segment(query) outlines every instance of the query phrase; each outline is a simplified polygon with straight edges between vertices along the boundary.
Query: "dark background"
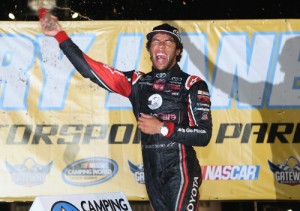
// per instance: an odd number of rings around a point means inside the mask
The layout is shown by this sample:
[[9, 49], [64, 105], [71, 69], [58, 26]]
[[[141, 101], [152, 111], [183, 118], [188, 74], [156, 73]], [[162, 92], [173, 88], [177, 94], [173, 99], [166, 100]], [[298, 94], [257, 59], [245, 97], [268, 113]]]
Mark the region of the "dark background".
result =
[[[250, 0], [246, 1], [242, 0], [157, 0], [70, 0], [56, 0], [57, 8], [54, 8], [52, 12], [62, 20], [72, 20], [73, 11], [78, 12], [81, 16], [73, 20], [209, 20], [232, 19], [293, 19], [300, 18], [300, 0]], [[37, 20], [36, 13], [27, 6], [27, 0], [0, 0], [0, 20], [9, 20], [8, 15], [9, 12], [14, 13], [16, 21], [26, 21]]]

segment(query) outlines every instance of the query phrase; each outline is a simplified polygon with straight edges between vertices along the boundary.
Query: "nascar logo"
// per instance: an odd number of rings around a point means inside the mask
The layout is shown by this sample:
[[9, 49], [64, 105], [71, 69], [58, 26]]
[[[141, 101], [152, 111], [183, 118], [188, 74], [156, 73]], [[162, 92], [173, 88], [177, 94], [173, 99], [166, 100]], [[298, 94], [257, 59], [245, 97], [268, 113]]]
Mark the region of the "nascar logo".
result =
[[257, 180], [259, 174], [260, 166], [256, 165], [247, 165], [249, 166], [244, 165], [236, 166], [229, 165], [227, 166], [202, 166], [202, 176], [203, 180]]

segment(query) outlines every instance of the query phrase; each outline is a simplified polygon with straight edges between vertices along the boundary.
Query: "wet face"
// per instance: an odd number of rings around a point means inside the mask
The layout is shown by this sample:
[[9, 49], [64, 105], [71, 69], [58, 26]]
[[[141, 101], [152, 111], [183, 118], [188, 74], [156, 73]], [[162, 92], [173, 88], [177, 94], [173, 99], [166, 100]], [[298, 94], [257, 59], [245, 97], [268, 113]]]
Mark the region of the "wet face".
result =
[[158, 70], [167, 70], [174, 66], [176, 63], [176, 56], [180, 54], [180, 49], [176, 49], [176, 43], [173, 37], [165, 33], [158, 33], [153, 36], [153, 37], [151, 41], [149, 52], [150, 52], [150, 56], [152, 63], [153, 67]]

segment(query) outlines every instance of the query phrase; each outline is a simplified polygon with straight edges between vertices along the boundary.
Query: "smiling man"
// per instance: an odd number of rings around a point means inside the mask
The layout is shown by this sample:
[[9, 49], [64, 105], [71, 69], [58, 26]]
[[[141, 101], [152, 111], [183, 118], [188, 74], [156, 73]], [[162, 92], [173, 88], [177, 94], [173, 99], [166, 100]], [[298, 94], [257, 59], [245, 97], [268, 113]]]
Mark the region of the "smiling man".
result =
[[153, 31], [147, 34], [148, 43], [147, 44], [147, 48], [150, 53], [150, 57], [154, 68], [164, 71], [169, 69], [175, 65], [177, 61], [177, 56], [181, 55], [183, 46], [182, 45], [180, 41], [180, 37], [177, 29], [167, 24], [163, 24], [158, 26], [153, 29]]
[[[193, 146], [205, 146], [209, 143], [212, 132], [211, 105], [209, 92], [206, 82], [199, 77], [190, 75], [182, 71], [177, 63], [181, 58], [183, 47], [178, 29], [168, 24], [164, 24], [154, 27], [152, 31], [148, 33], [146, 46], [149, 52], [152, 63], [152, 70], [147, 74], [134, 70], [127, 72], [123, 72], [90, 58], [79, 49], [62, 29], [58, 21], [56, 29], [48, 31], [45, 20], [41, 19], [42, 28], [45, 35], [54, 36], [65, 54], [82, 76], [88, 78], [106, 90], [117, 93], [128, 98], [132, 104], [138, 127], [141, 133], [141, 141], [146, 187], [150, 202], [155, 211], [197, 210], [199, 199], [199, 188], [201, 184], [201, 168]], [[51, 18], [57, 21], [56, 17]]]

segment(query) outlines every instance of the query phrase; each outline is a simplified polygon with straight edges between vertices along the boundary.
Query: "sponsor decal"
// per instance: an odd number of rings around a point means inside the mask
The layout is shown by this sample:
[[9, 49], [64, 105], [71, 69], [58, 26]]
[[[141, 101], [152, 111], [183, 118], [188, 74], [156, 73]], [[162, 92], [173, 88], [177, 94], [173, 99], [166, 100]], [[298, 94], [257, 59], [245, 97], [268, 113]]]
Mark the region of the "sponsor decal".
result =
[[145, 184], [144, 169], [144, 168], [143, 164], [138, 164], [136, 165], [132, 163], [132, 162], [128, 160], [129, 167], [131, 171], [134, 175], [136, 181], [141, 184]]
[[187, 210], [190, 211], [194, 211], [198, 200], [199, 184], [199, 177], [194, 177], [193, 182], [193, 188], [192, 188], [190, 197], [189, 204], [187, 206]]
[[150, 74], [148, 74], [142, 77], [146, 80], [151, 80], [152, 79], [152, 75]]
[[168, 84], [166, 85], [168, 89], [175, 90], [180, 90], [181, 86], [180, 85], [172, 84]]
[[153, 83], [158, 84], [163, 84], [167, 81], [164, 79], [158, 79]]
[[202, 107], [208, 107], [209, 109], [210, 105], [206, 103], [196, 103], [197, 106]]
[[209, 92], [204, 91], [200, 90], [198, 90], [198, 95], [210, 96]]
[[52, 207], [51, 206], [51, 211], [79, 211], [79, 209], [77, 207], [70, 203], [66, 201], [59, 201], [55, 203], [54, 203]]
[[204, 130], [199, 129], [195, 128], [185, 128], [187, 129], [183, 128], [178, 128], [177, 132], [178, 130], [178, 132], [189, 133], [195, 132], [196, 133], [203, 133], [203, 134], [207, 132]]
[[163, 91], [165, 87], [165, 85], [163, 84], [153, 84], [153, 90], [159, 91]]
[[179, 94], [178, 92], [172, 92], [171, 95], [176, 96], [180, 95]]
[[289, 156], [283, 163], [276, 164], [272, 163], [269, 159], [268, 162], [269, 166], [271, 171], [273, 172], [274, 176], [275, 179], [278, 183], [292, 186], [299, 185], [300, 183], [300, 163], [298, 159], [293, 156]]
[[208, 120], [208, 113], [206, 112], [205, 111], [202, 115], [201, 120]]
[[230, 165], [226, 165], [228, 166], [202, 166], [202, 176], [203, 180], [257, 180], [259, 175], [260, 167], [259, 165], [238, 165], [240, 166], [234, 165], [236, 166]]
[[158, 78], [165, 78], [166, 77], [166, 73], [157, 73], [156, 76]]
[[53, 164], [52, 160], [49, 164], [43, 165], [37, 164], [33, 158], [26, 158], [21, 164], [13, 165], [6, 161], [6, 168], [10, 174], [14, 183], [18, 185], [29, 187], [40, 185], [44, 183], [46, 175], [49, 174]]
[[161, 113], [155, 114], [153, 114], [153, 116], [157, 116], [158, 117], [162, 120], [167, 121], [172, 121], [170, 120], [175, 121], [177, 119], [176, 116], [176, 114], [166, 114], [159, 112]]
[[198, 95], [197, 96], [197, 100], [204, 103], [210, 103], [210, 98], [208, 96]]
[[197, 111], [206, 111], [207, 112], [211, 110], [209, 108], [205, 108], [199, 107], [201, 108], [196, 107], [192, 110]]
[[144, 82], [140, 82], [139, 84], [144, 85], [153, 86], [153, 84], [148, 81], [142, 81]]
[[159, 108], [162, 104], [163, 99], [162, 98], [159, 94], [154, 94], [150, 96], [148, 100], [148, 107], [153, 110]]
[[171, 80], [174, 81], [182, 81], [182, 78], [180, 77], [172, 77]]
[[167, 148], [178, 148], [178, 143], [173, 142], [170, 142], [166, 143], [155, 144], [147, 145], [142, 145], [142, 149], [152, 149]]
[[75, 162], [69, 165], [63, 170], [62, 175], [62, 179], [68, 184], [75, 186], [87, 186], [96, 185], [105, 182], [113, 177], [117, 173], [118, 169], [118, 164], [113, 160], [108, 158], [94, 157], [82, 159]]

